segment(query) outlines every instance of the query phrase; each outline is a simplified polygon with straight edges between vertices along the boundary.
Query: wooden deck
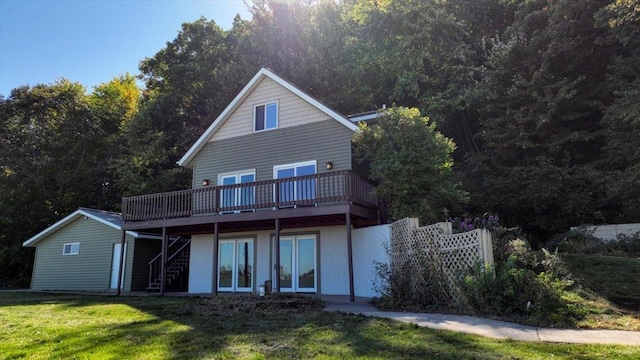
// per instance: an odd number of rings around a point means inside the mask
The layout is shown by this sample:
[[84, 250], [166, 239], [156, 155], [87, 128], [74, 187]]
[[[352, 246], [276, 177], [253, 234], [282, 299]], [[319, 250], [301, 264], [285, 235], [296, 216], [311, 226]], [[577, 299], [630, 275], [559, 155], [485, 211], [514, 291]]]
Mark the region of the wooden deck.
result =
[[272, 220], [278, 218], [289, 222], [293, 226], [329, 225], [335, 223], [344, 223], [344, 213], [353, 214], [356, 221], [361, 220], [370, 224], [378, 221], [378, 202], [372, 194], [374, 185], [359, 175], [348, 170], [334, 172], [221, 186], [211, 186], [195, 189], [123, 198], [122, 211], [124, 224], [122, 229], [129, 230], [169, 227], [179, 228], [216, 223], [226, 223], [230, 230], [242, 223], [245, 230], [247, 222], [252, 222], [251, 228], [272, 228]]

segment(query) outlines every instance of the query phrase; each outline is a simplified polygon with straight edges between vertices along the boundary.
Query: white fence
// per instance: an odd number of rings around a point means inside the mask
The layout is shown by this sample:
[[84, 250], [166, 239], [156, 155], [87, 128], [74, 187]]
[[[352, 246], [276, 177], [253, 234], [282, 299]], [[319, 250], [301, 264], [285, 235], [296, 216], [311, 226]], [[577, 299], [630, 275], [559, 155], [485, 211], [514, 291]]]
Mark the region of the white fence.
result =
[[640, 223], [632, 223], [630, 224], [622, 224], [602, 225], [594, 226], [586, 225], [578, 227], [572, 227], [571, 230], [583, 231], [605, 241], [615, 240], [619, 234], [628, 235], [633, 235], [638, 232], [640, 232]]
[[478, 229], [464, 233], [452, 234], [452, 228], [451, 223], [441, 223], [420, 227], [417, 218], [405, 218], [391, 224], [391, 263], [392, 269], [410, 269], [411, 273], [416, 275], [415, 281], [411, 282], [413, 287], [422, 286], [427, 279], [420, 279], [421, 269], [425, 260], [432, 264], [433, 268], [443, 272], [443, 277], [448, 284], [452, 294], [457, 293], [456, 276], [472, 268], [478, 261], [486, 265], [494, 264], [491, 234], [487, 229]]

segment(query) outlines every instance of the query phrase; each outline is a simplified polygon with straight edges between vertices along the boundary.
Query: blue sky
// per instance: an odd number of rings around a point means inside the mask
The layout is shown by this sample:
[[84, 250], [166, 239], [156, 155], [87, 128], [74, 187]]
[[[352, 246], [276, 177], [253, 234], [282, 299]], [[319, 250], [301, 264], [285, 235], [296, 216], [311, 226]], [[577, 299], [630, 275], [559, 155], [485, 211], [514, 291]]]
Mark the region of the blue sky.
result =
[[176, 37], [182, 23], [195, 21], [201, 16], [214, 20], [225, 30], [229, 29], [237, 13], [244, 19], [250, 18], [246, 5], [240, 0], [114, 0], [110, 1], [90, 0], [40, 0], [36, 1], [22, 0], [0, 0], [0, 94], [7, 98], [13, 88], [23, 85], [49, 84], [62, 77], [83, 84], [89, 92], [97, 85], [127, 72], [137, 75], [139, 61], [153, 55]]

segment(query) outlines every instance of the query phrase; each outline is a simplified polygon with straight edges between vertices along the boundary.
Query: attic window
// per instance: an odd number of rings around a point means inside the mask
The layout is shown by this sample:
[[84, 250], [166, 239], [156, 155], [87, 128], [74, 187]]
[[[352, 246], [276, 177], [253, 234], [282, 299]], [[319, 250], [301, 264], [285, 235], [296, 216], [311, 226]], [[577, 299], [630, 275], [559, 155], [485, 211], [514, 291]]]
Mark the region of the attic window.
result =
[[79, 248], [80, 244], [76, 242], [77, 243], [68, 243], [64, 244], [63, 249], [63, 255], [74, 255], [79, 254]]
[[264, 131], [265, 130], [276, 129], [278, 126], [278, 102], [272, 102], [271, 103], [263, 104], [255, 106], [254, 111], [254, 132]]

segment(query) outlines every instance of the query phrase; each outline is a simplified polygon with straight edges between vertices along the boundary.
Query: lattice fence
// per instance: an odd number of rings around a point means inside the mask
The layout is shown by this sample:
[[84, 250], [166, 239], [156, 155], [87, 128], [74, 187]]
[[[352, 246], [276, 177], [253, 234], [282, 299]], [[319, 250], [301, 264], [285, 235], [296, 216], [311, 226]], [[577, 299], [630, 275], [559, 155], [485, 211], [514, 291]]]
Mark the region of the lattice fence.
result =
[[391, 227], [391, 272], [402, 270], [405, 277], [409, 273], [411, 277], [408, 282], [413, 289], [415, 293], [420, 293], [423, 287], [433, 287], [433, 282], [440, 283], [447, 294], [457, 302], [459, 291], [457, 284], [457, 276], [472, 267], [480, 260], [486, 265], [493, 264], [493, 255], [490, 232], [485, 229], [480, 229], [458, 234], [451, 234], [451, 223], [441, 223], [420, 227], [416, 218], [405, 218], [393, 223]]

